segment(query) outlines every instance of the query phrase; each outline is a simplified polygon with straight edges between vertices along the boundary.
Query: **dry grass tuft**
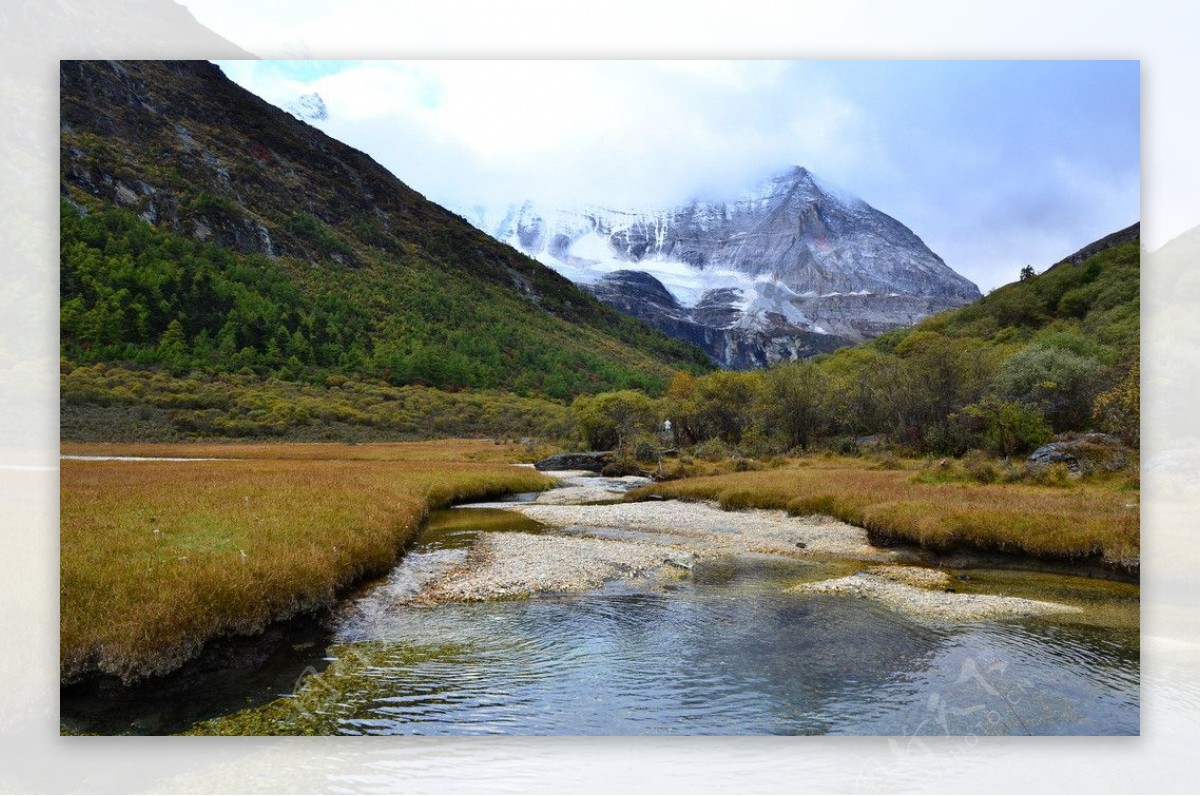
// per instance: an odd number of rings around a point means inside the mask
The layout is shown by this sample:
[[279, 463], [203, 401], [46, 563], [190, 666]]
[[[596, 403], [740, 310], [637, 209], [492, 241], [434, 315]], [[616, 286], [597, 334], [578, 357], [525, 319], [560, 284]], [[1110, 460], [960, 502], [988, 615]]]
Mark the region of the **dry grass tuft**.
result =
[[255, 634], [270, 622], [328, 605], [341, 590], [365, 577], [386, 572], [417, 533], [429, 509], [457, 501], [544, 488], [550, 481], [532, 470], [500, 465], [513, 457], [514, 448], [483, 441], [405, 445], [139, 446], [94, 446], [73, 452], [118, 455], [228, 456], [236, 460], [201, 462], [63, 461], [61, 471], [60, 675], [64, 683], [96, 669], [129, 682], [172, 670], [196, 655], [206, 641], [222, 634]]

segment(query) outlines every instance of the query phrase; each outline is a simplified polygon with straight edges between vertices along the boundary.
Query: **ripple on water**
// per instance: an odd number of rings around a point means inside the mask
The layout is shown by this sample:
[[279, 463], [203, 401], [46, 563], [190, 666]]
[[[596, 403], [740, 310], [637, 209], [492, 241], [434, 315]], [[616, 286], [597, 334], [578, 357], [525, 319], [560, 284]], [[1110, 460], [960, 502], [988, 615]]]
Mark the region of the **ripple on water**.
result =
[[1042, 622], [986, 623], [940, 628], [916, 625], [867, 601], [824, 596], [748, 595], [701, 589], [682, 595], [604, 594], [401, 609], [402, 620], [373, 624], [365, 635], [331, 650], [338, 659], [294, 699], [284, 699], [259, 712], [276, 732], [298, 731], [326, 712], [317, 731], [353, 734], [920, 734], [1118, 734], [1138, 731], [1137, 659], [1126, 647]]

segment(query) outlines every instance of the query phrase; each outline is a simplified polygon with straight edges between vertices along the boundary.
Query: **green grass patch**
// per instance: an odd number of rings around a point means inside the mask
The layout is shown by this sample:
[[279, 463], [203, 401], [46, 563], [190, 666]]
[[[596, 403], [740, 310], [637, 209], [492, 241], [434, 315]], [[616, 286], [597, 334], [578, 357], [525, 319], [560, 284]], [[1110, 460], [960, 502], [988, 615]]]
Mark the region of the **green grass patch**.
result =
[[251, 373], [174, 375], [158, 368], [128, 368], [99, 364], [83, 366], [64, 360], [61, 364], [61, 438], [81, 442], [179, 442], [212, 439], [375, 442], [379, 441], [479, 436], [555, 438], [567, 434], [573, 426], [567, 405], [556, 400], [493, 391], [447, 391], [418, 386], [395, 387], [380, 381], [330, 378], [320, 384], [261, 377]]

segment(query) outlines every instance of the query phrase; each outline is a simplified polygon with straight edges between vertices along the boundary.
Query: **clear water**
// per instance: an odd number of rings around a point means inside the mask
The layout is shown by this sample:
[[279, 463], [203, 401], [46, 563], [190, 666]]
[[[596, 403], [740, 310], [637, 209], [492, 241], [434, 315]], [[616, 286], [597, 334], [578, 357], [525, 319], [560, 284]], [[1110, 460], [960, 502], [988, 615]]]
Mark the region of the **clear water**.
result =
[[762, 557], [730, 558], [701, 565], [684, 581], [640, 588], [617, 584], [593, 593], [473, 604], [413, 606], [397, 602], [463, 559], [477, 529], [535, 531], [529, 520], [510, 512], [458, 510], [436, 516], [422, 542], [387, 580], [362, 593], [341, 612], [328, 667], [308, 677], [287, 697], [197, 726], [198, 731], [261, 734], [514, 734], [518, 735], [831, 734], [941, 735], [1045, 734], [1121, 735], [1139, 733], [1139, 649], [1136, 588], [1054, 576], [975, 573], [968, 588], [1069, 598], [1089, 609], [1080, 617], [933, 626], [914, 622], [869, 601], [845, 597], [784, 594], [779, 586], [798, 579], [812, 579], [812, 565]]

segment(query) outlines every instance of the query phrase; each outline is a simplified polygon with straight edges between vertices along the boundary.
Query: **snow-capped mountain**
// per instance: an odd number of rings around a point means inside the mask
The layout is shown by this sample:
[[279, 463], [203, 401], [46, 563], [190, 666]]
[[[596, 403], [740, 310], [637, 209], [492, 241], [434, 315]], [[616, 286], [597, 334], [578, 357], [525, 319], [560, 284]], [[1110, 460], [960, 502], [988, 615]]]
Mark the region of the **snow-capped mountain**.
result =
[[328, 110], [321, 96], [317, 92], [300, 95], [294, 100], [283, 105], [283, 109], [300, 119], [306, 121], [323, 121], [329, 118]]
[[895, 327], [910, 325], [932, 313], [969, 303], [981, 297], [975, 285], [952, 270], [907, 227], [856, 197], [822, 181], [805, 168], [795, 166], [732, 201], [693, 201], [675, 208], [645, 211], [623, 211], [595, 207], [549, 208], [526, 202], [491, 215], [481, 207], [464, 213], [478, 227], [590, 289], [598, 298], [671, 334], [696, 343], [724, 367], [751, 368], [811, 355], [867, 339]]

